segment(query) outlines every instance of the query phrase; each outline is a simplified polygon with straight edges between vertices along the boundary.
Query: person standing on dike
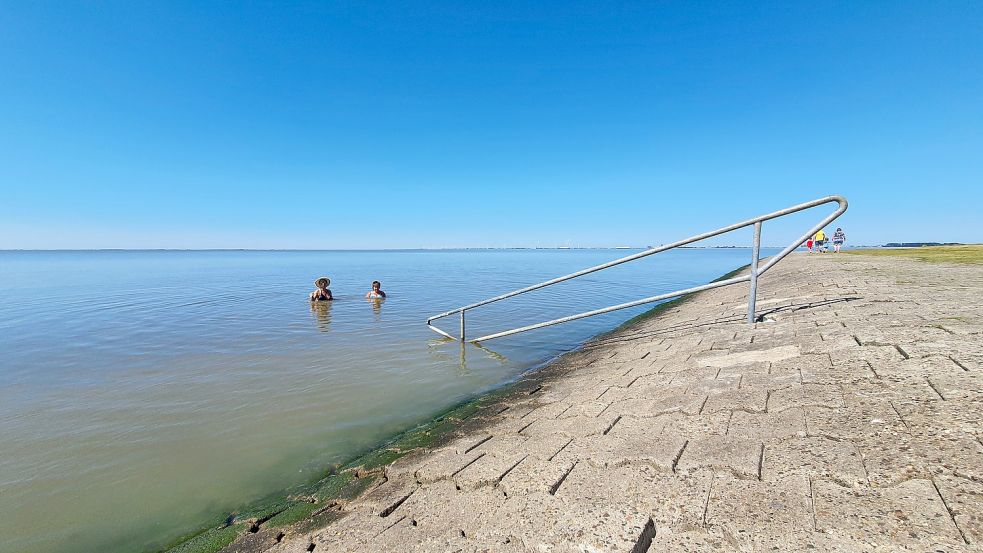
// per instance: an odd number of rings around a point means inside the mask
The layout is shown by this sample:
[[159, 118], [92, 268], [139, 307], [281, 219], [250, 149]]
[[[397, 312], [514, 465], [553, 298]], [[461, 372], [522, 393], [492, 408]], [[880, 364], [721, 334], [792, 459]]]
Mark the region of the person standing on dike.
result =
[[845, 234], [839, 226], [835, 231], [832, 237], [832, 240], [834, 248], [834, 253], [839, 253], [841, 248], [845, 242], [846, 239]]
[[330, 279], [326, 277], [320, 277], [315, 282], [317, 289], [310, 294], [310, 301], [314, 302], [317, 301], [331, 301], [333, 298], [331, 291], [327, 288], [330, 283]]

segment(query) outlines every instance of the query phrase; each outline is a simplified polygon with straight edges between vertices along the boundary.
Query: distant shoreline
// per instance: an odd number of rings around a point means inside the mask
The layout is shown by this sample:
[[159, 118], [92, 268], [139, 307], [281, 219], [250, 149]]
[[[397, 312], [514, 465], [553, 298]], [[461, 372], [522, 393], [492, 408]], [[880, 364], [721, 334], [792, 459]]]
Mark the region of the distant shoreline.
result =
[[[550, 250], [565, 251], [574, 250], [579, 251], [600, 250], [640, 250], [653, 249], [649, 247], [638, 246], [570, 247], [527, 247], [518, 246], [514, 247], [470, 247], [448, 248], [394, 248], [362, 249], [358, 248], [348, 249], [261, 249], [239, 248], [206, 248], [198, 249], [190, 248], [186, 249], [172, 248], [101, 248], [79, 249], [0, 249], [0, 253], [12, 252], [37, 253], [59, 253], [110, 252], [381, 252], [482, 251], [523, 251], [528, 250], [537, 251]], [[675, 249], [751, 249], [751, 246], [745, 246], [723, 245], [725, 246], [680, 246]], [[761, 248], [779, 248], [782, 246], [769, 246], [765, 245]]]
[[[309, 253], [320, 252], [449, 252], [472, 251], [542, 251], [546, 250], [567, 251], [603, 251], [612, 250], [617, 251], [653, 249], [653, 246], [612, 246], [582, 247], [552, 246], [548, 247], [528, 246], [514, 246], [512, 247], [465, 247], [443, 248], [384, 248], [294, 249], [290, 248], [278, 249], [230, 248], [90, 248], [74, 249], [6, 249], [0, 248], [0, 253], [20, 252], [25, 253], [67, 253], [110, 252], [131, 253], [144, 252], [305, 252]], [[978, 244], [953, 242], [911, 242], [897, 243], [893, 242], [881, 245], [848, 245], [846, 249], [880, 249], [949, 246], [972, 246]], [[715, 246], [679, 246], [675, 249], [711, 250], [716, 249], [751, 249], [751, 246], [741, 245], [719, 245]], [[761, 245], [765, 249], [784, 248], [784, 245]]]

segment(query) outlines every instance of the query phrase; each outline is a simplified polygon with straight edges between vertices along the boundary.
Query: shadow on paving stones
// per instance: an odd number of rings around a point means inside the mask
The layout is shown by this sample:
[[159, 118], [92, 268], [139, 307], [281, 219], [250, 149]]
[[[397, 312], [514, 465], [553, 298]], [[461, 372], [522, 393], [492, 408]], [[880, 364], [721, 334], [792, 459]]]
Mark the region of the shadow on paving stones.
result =
[[[746, 321], [746, 315], [741, 314], [732, 316], [720, 317], [715, 319], [697, 322], [688, 322], [672, 325], [649, 331], [634, 333], [630, 335], [613, 338], [602, 338], [585, 345], [584, 349], [588, 349], [616, 344], [642, 340], [682, 331], [735, 323], [742, 323]], [[783, 313], [792, 313], [860, 300], [860, 297], [843, 297], [802, 303], [762, 310], [758, 310], [758, 321], [767, 316], [772, 316]], [[678, 306], [680, 302], [667, 302], [627, 322], [610, 334], [614, 334], [626, 327], [668, 310], [670, 308]]]
[[759, 311], [761, 318], [768, 315], [772, 315], [780, 313], [787, 313], [795, 312], [838, 304], [861, 300], [863, 298], [855, 296], [830, 299], [808, 302], [799, 304], [793, 304]]

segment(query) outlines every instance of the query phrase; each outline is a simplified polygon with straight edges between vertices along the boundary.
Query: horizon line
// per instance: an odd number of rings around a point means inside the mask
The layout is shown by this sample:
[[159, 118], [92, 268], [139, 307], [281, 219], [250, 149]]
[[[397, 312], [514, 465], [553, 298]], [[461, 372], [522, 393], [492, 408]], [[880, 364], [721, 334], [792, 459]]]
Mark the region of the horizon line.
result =
[[[384, 251], [446, 251], [469, 250], [640, 250], [653, 249], [653, 246], [598, 246], [594, 247], [562, 246], [503, 246], [499, 247], [483, 246], [464, 246], [462, 247], [427, 247], [405, 248], [243, 248], [0, 248], [0, 252], [158, 252], [218, 252], [227, 251], [278, 252], [333, 252]], [[752, 249], [749, 245], [715, 245], [713, 246], [678, 246], [673, 249]], [[787, 246], [763, 245], [760, 248], [783, 248]], [[885, 247], [882, 245], [858, 245], [853, 247]]]

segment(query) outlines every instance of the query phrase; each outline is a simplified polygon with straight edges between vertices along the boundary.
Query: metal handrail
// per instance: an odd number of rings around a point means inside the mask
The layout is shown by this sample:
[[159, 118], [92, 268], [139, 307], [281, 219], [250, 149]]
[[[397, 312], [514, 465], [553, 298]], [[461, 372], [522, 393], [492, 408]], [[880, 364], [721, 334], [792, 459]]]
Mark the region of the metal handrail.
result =
[[[759, 277], [816, 233], [844, 213], [849, 205], [843, 196], [833, 195], [797, 205], [658, 247], [543, 282], [429, 317], [426, 325], [432, 330], [451, 339], [465, 341], [465, 312], [478, 307], [525, 293], [661, 252], [753, 225], [754, 229], [750, 274], [703, 285], [552, 320], [492, 334], [469, 340], [471, 342], [479, 342], [627, 308], [663, 300], [705, 290], [746, 282], [750, 282], [748, 309], [748, 323], [753, 324], [755, 320], [757, 281]], [[759, 267], [761, 222], [832, 202], [838, 203], [838, 208], [791, 244]], [[456, 337], [432, 325], [434, 321], [460, 312], [460, 337]]]

